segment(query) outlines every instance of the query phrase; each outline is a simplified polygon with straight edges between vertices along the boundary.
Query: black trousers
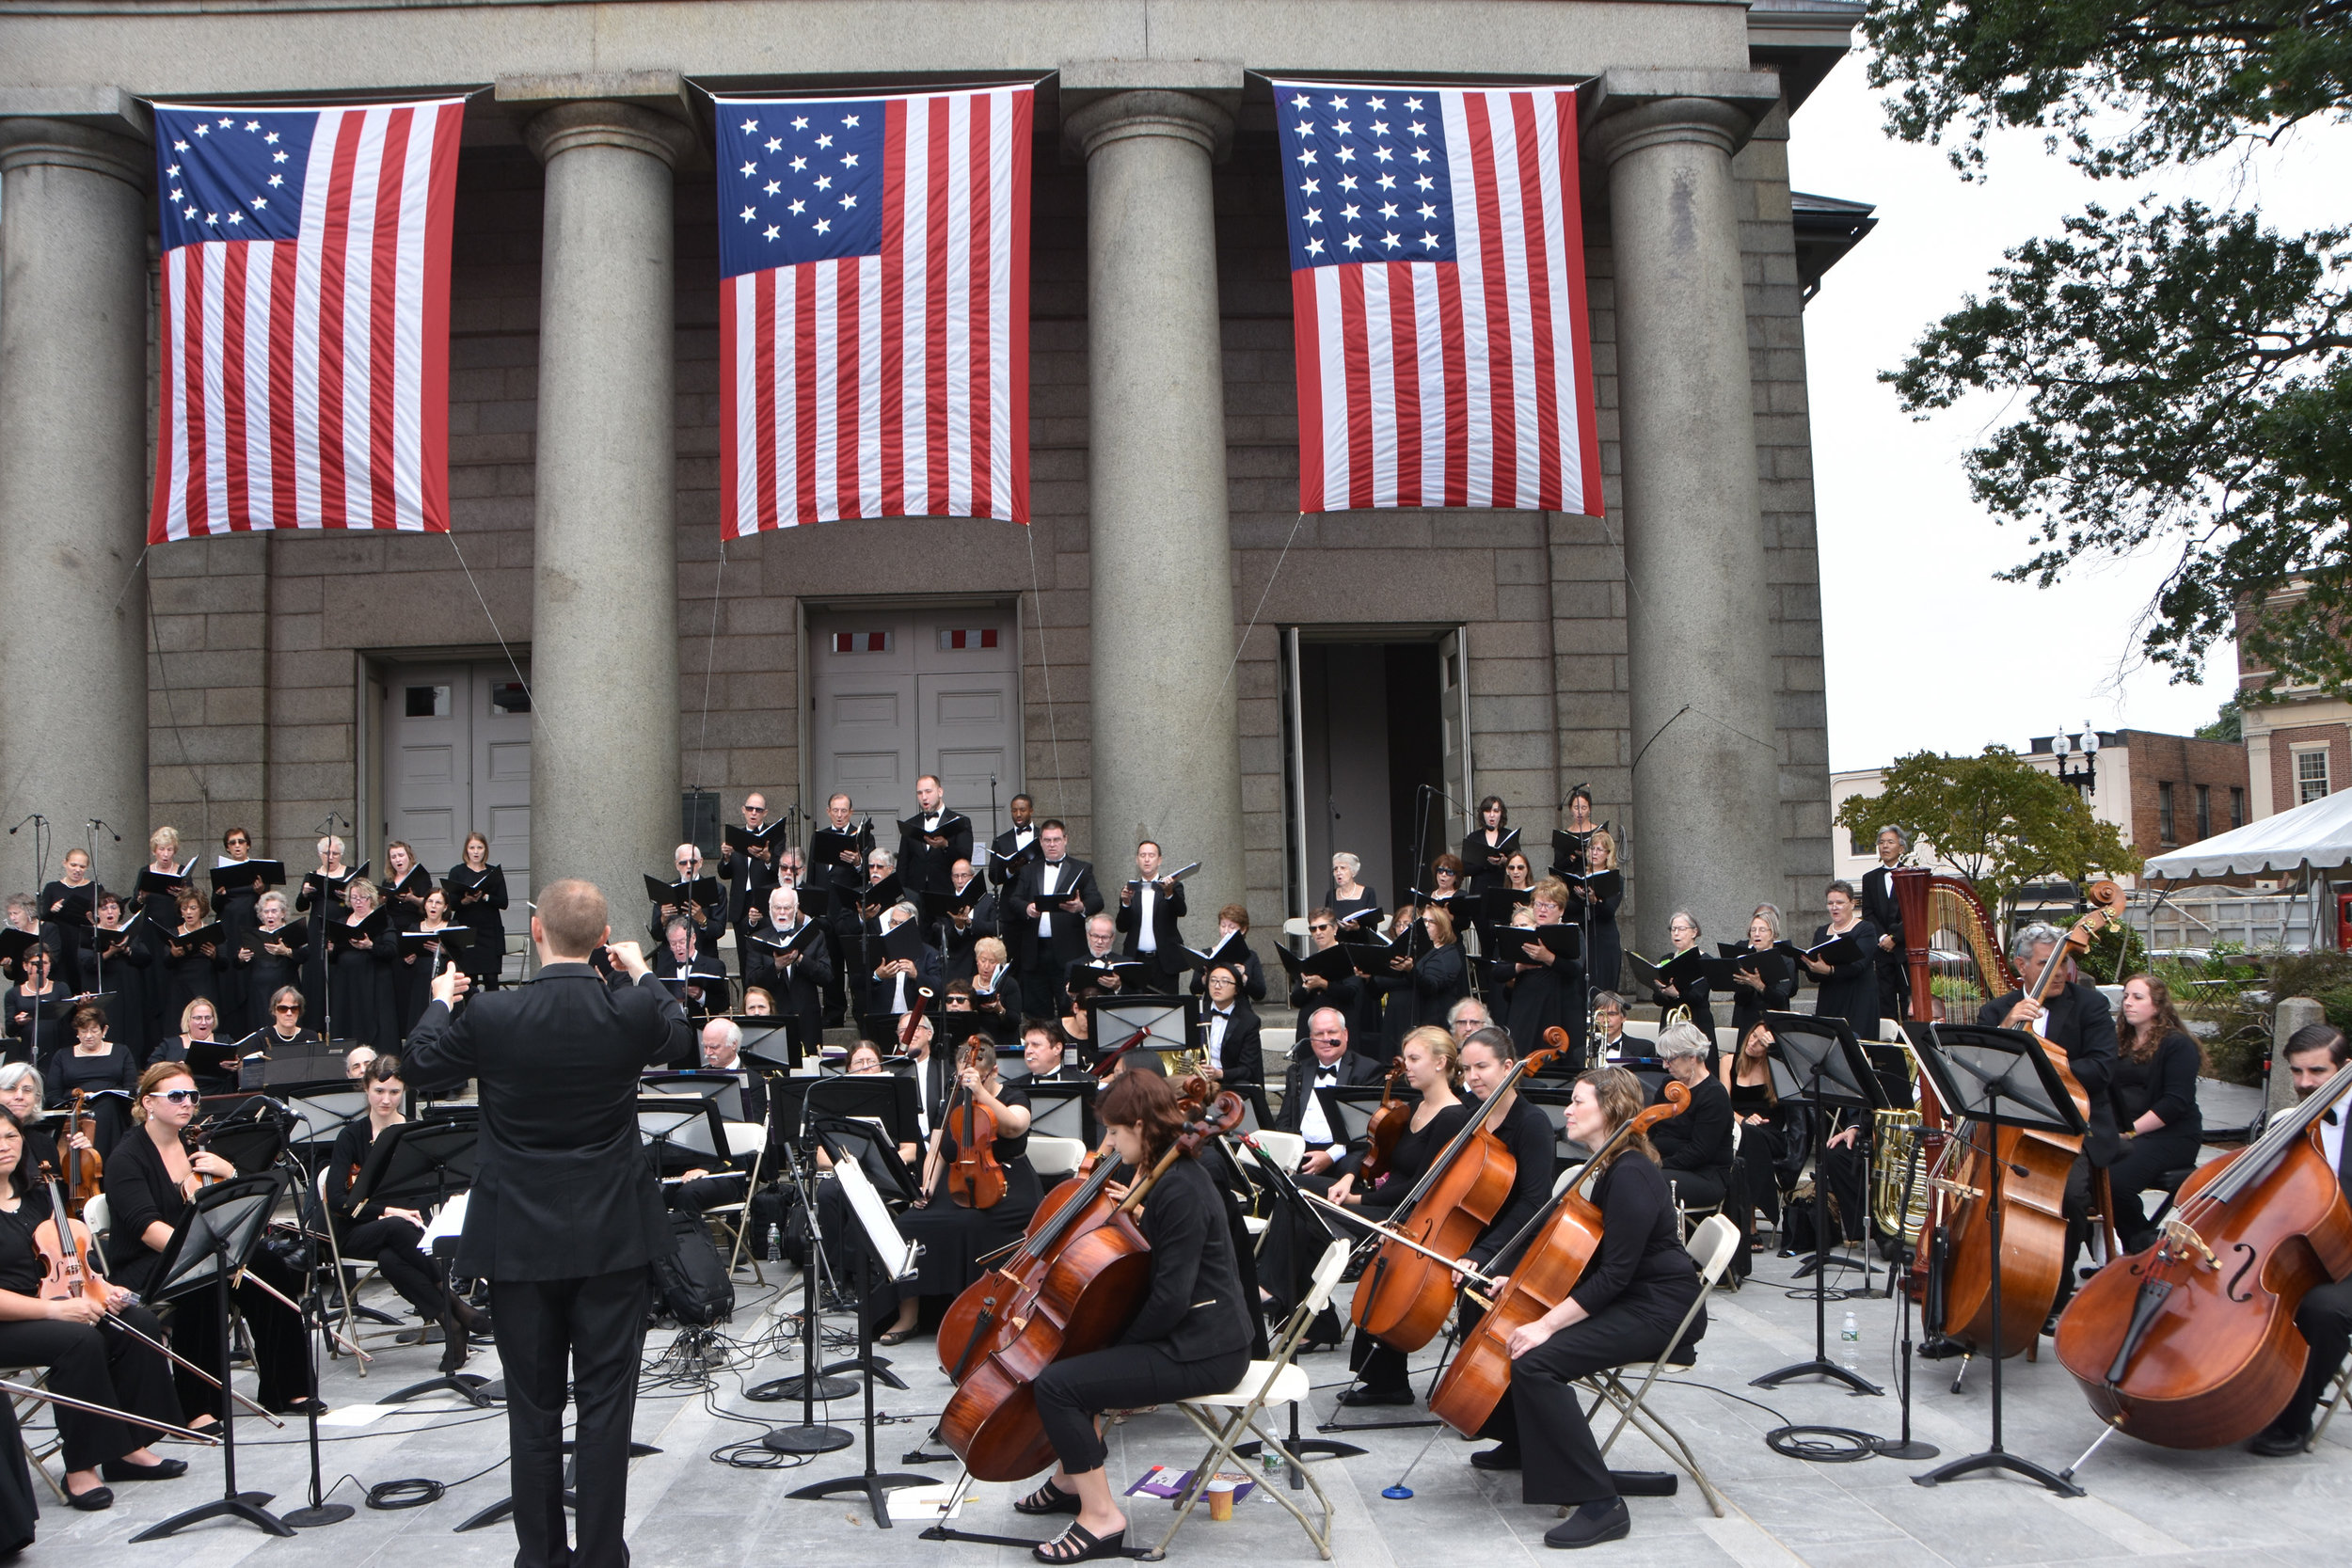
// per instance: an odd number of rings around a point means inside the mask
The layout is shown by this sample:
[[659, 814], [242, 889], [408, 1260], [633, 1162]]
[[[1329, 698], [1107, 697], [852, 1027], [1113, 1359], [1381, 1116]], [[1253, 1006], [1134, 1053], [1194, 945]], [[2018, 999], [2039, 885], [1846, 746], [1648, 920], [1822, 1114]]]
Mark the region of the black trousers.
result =
[[[234, 1309], [244, 1317], [251, 1336], [259, 1386], [256, 1398], [266, 1409], [283, 1413], [294, 1401], [316, 1392], [301, 1316], [249, 1280], [231, 1292]], [[222, 1325], [211, 1288], [198, 1290], [175, 1302], [170, 1324], [172, 1349], [210, 1373], [220, 1366]], [[224, 1417], [228, 1402], [221, 1392], [185, 1370], [174, 1366], [172, 1375], [180, 1403], [187, 1413]], [[256, 1249], [247, 1268], [289, 1298], [299, 1301], [309, 1287], [265, 1250]]]
[[2271, 1424], [2283, 1431], [2307, 1432], [2319, 1401], [2328, 1393], [2352, 1344], [2352, 1279], [2319, 1285], [2307, 1291], [2296, 1313], [2295, 1323], [2311, 1347], [2301, 1384]]
[[1095, 1428], [1093, 1417], [1107, 1409], [1130, 1409], [1232, 1389], [1248, 1369], [1249, 1355], [1246, 1346], [1206, 1360], [1180, 1361], [1158, 1342], [1116, 1346], [1052, 1364], [1034, 1380], [1033, 1392], [1041, 1420], [1065, 1474], [1074, 1476], [1101, 1468], [1107, 1450]]
[[[179, 1425], [183, 1420], [180, 1403], [173, 1391], [171, 1367], [165, 1357], [111, 1323], [90, 1325], [44, 1319], [0, 1323], [0, 1365], [48, 1368], [48, 1387], [55, 1393]], [[116, 1419], [59, 1406], [56, 1412], [67, 1470], [89, 1470], [145, 1447], [160, 1434]], [[120, 1309], [120, 1317], [151, 1338], [161, 1338], [161, 1328], [152, 1312], [133, 1303]]]
[[[649, 1271], [641, 1267], [586, 1277], [533, 1281], [490, 1281], [494, 1330], [507, 1386], [517, 1568], [623, 1568], [629, 1557], [623, 1541], [630, 1434], [650, 1287]], [[567, 1379], [579, 1408], [574, 1451], [579, 1546], [567, 1548], [564, 1502], [562, 1434]]]
[[1682, 1206], [1704, 1208], [1722, 1204], [1728, 1193], [1727, 1173], [1720, 1170], [1672, 1169], [1665, 1172], [1677, 1200]]
[[437, 1320], [451, 1309], [438, 1270], [421, 1249], [422, 1230], [411, 1221], [387, 1216], [347, 1227], [341, 1235], [338, 1245], [344, 1258], [373, 1259], [400, 1296], [425, 1320]]
[[[1613, 1498], [1618, 1493], [1589, 1425], [1574, 1380], [1598, 1370], [1662, 1355], [1690, 1301], [1686, 1293], [1615, 1301], [1593, 1317], [1564, 1329], [1513, 1363], [1510, 1396], [1517, 1421], [1524, 1503], [1574, 1505]], [[1692, 1339], [1704, 1328], [1704, 1313], [1692, 1323]], [[1693, 1275], [1689, 1288], [1694, 1294], [1698, 1282]]]
[[2126, 1141], [2123, 1153], [2108, 1170], [2116, 1213], [2113, 1217], [2120, 1242], [2126, 1251], [2137, 1251], [2149, 1244], [2153, 1228], [2141, 1192], [2158, 1185], [2168, 1173], [2191, 1168], [2197, 1164], [2201, 1135], [2195, 1132], [2174, 1132], [2168, 1128]]

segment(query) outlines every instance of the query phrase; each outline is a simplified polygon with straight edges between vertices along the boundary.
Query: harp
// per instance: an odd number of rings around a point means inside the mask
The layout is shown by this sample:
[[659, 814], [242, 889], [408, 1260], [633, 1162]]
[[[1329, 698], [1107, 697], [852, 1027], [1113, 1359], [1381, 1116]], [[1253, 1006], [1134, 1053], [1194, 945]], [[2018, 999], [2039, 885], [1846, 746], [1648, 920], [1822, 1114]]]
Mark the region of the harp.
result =
[[1913, 1022], [1972, 1021], [1983, 1004], [2022, 986], [2009, 960], [1993, 920], [1966, 879], [1934, 875], [1921, 868], [1902, 867], [1893, 871], [1895, 892], [1904, 927], [1904, 958], [1910, 980], [1910, 1018]]

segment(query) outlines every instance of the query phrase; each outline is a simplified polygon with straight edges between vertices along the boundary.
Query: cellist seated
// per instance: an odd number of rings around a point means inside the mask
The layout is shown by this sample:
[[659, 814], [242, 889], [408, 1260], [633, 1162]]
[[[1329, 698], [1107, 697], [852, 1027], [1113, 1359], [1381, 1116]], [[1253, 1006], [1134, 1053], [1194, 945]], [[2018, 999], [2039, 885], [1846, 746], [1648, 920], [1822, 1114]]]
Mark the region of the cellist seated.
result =
[[[2269, 1458], [2301, 1454], [2309, 1442], [2312, 1414], [2352, 1349], [2352, 1278], [2314, 1285], [2305, 1292], [2295, 1315], [2295, 1326], [2310, 1346], [2304, 1372], [2295, 1392], [2268, 1427], [2249, 1440], [2250, 1451]], [[2308, 1098], [2329, 1080], [2351, 1058], [2344, 1031], [2324, 1022], [2298, 1029], [2285, 1043], [2284, 1055], [2298, 1099]], [[2320, 1150], [2334, 1170], [2344, 1172], [2345, 1118], [2341, 1105], [2320, 1124]]]

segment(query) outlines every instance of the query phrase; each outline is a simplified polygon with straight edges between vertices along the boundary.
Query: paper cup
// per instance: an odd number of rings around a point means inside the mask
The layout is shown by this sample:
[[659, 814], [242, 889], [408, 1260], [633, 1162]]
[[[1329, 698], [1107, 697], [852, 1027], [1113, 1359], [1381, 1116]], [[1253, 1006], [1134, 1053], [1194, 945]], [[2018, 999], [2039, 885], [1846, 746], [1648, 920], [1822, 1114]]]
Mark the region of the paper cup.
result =
[[1232, 1519], [1235, 1483], [1232, 1478], [1220, 1475], [1211, 1479], [1205, 1489], [1211, 1519], [1217, 1522], [1226, 1522]]

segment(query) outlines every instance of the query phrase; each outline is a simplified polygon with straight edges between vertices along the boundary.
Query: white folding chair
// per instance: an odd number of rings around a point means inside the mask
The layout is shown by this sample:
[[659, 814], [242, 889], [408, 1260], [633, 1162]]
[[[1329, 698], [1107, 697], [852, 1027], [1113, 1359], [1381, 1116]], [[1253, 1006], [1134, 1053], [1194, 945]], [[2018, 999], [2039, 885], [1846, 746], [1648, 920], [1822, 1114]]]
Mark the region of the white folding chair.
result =
[[[750, 1261], [755, 1285], [765, 1286], [764, 1275], [757, 1257], [749, 1253], [743, 1229], [749, 1224], [748, 1206], [764, 1164], [768, 1130], [762, 1122], [724, 1122], [723, 1126], [730, 1158], [737, 1161], [748, 1155], [753, 1157], [743, 1198], [713, 1205], [700, 1212], [705, 1223], [716, 1226], [729, 1262], [729, 1274], [744, 1260]], [[714, 1168], [713, 1175], [731, 1173]]]
[[2348, 1356], [2338, 1370], [2331, 1391], [2322, 1402], [2319, 1418], [2305, 1444], [2305, 1452], [2312, 1451], [2317, 1446], [2334, 1415], [2345, 1401], [2348, 1386], [2352, 1386], [2352, 1356]]
[[[37, 1442], [30, 1422], [46, 1412], [53, 1422], [56, 1407], [40, 1401], [18, 1395], [13, 1402], [23, 1452], [31, 1469], [41, 1478], [62, 1505], [70, 1500], [59, 1480], [49, 1472], [44, 1461], [62, 1452], [63, 1445], [62, 1433], [54, 1428], [46, 1439]], [[28, 1388], [47, 1389], [48, 1367], [28, 1366], [20, 1368], [0, 1367], [0, 1376]]]
[[[1682, 1358], [1630, 1363], [1599, 1371], [1582, 1381], [1598, 1395], [1587, 1418], [1605, 1400], [1619, 1411], [1618, 1420], [1598, 1447], [1604, 1457], [1629, 1423], [1634, 1425], [1696, 1482], [1717, 1518], [1724, 1516], [1724, 1502], [1684, 1438], [1645, 1402], [1657, 1380], [1665, 1370], [1686, 1370], [1695, 1362], [1695, 1354], [1680, 1342], [1716, 1282], [1732, 1260], [1740, 1239], [1736, 1224], [1719, 1213], [1700, 1224], [1688, 1247], [1699, 1267], [1701, 1291], [1670, 1340], [1669, 1355]], [[1638, 1369], [1642, 1374], [1638, 1388], [1628, 1389], [1623, 1378]]]
[[1653, 1043], [1658, 1039], [1660, 1024], [1654, 1021], [1628, 1019], [1624, 1027], [1624, 1033], [1627, 1037]]
[[1332, 1506], [1315, 1476], [1259, 1418], [1268, 1406], [1305, 1401], [1311, 1391], [1308, 1374], [1295, 1364], [1298, 1347], [1341, 1282], [1350, 1250], [1347, 1243], [1335, 1240], [1327, 1246], [1313, 1272], [1307, 1296], [1294, 1310], [1268, 1360], [1253, 1360], [1236, 1386], [1223, 1393], [1177, 1401], [1177, 1405], [1211, 1440], [1211, 1447], [1196, 1466], [1168, 1530], [1146, 1556], [1148, 1561], [1162, 1559], [1210, 1481], [1231, 1459], [1233, 1448], [1245, 1435], [1252, 1434], [1305, 1481], [1322, 1513], [1319, 1525], [1288, 1495], [1286, 1486], [1268, 1483], [1259, 1488], [1292, 1513], [1326, 1561], [1331, 1558]]
[[[330, 1359], [344, 1355], [343, 1340], [364, 1349], [372, 1331], [361, 1326], [357, 1288], [372, 1275], [381, 1276], [378, 1265], [373, 1259], [347, 1259], [342, 1255], [328, 1207], [328, 1184], [335, 1172], [323, 1167], [314, 1183], [335, 1288], [341, 1299], [340, 1338], [332, 1333], [325, 1337]], [[389, 1320], [396, 1326], [373, 1330], [375, 1340], [397, 1342], [401, 1335], [414, 1333], [395, 1317]], [[360, 1356], [358, 1360], [358, 1376], [368, 1376], [369, 1359]]]
[[1031, 1134], [1026, 1143], [1026, 1158], [1041, 1180], [1049, 1181], [1069, 1176], [1075, 1172], [1088, 1151], [1084, 1140], [1043, 1134]]

